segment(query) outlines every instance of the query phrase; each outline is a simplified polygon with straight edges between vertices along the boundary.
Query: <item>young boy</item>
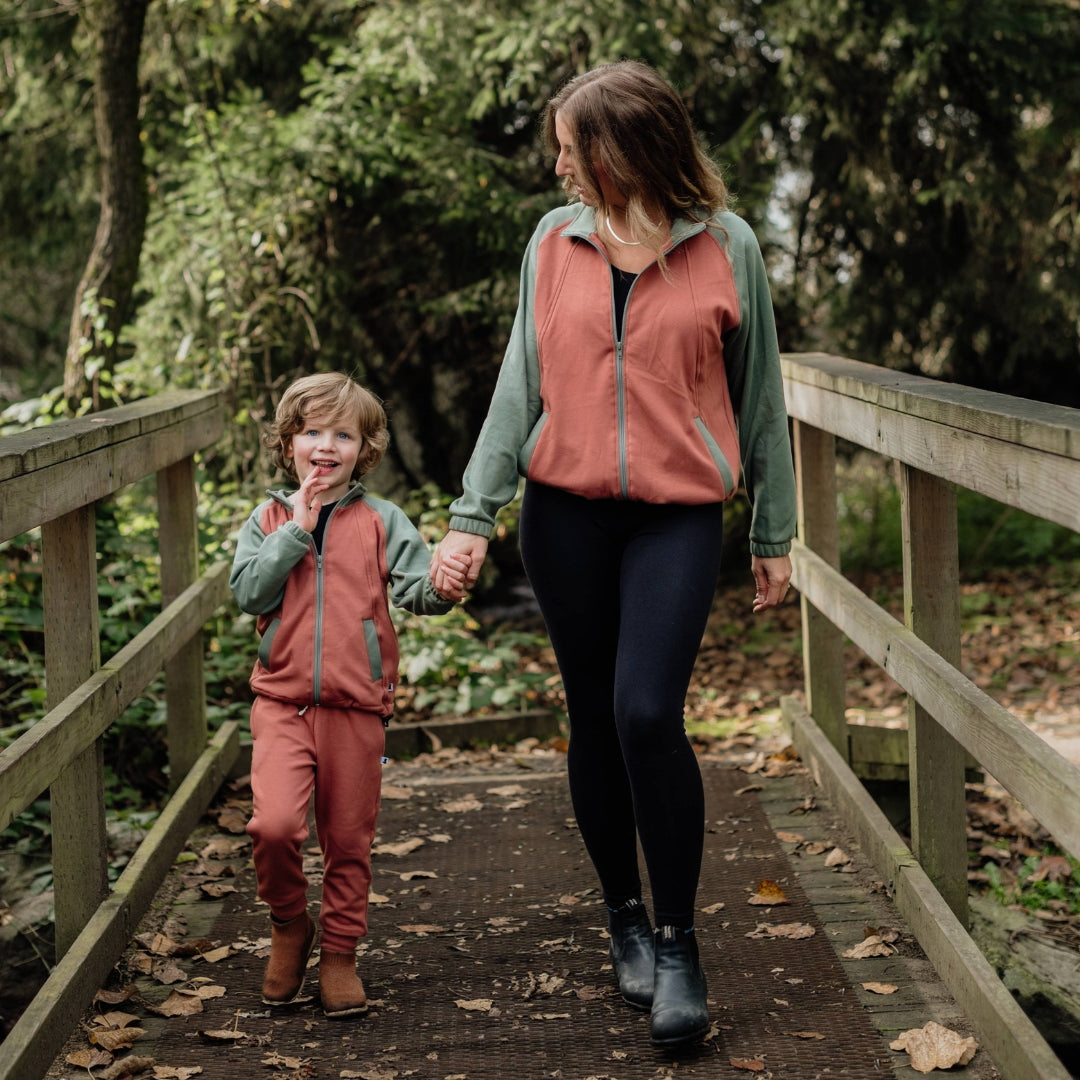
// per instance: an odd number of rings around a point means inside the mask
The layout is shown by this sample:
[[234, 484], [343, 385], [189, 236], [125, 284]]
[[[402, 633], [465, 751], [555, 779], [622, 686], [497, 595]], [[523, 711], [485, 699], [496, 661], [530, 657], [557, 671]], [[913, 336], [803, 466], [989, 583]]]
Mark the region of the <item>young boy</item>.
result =
[[368, 496], [358, 478], [377, 466], [389, 442], [385, 413], [378, 399], [345, 375], [321, 374], [301, 378], [287, 389], [263, 438], [274, 462], [300, 483], [294, 494], [276, 490], [250, 515], [239, 536], [229, 585], [241, 609], [257, 616], [261, 644], [250, 682], [256, 696], [251, 712], [253, 815], [249, 824], [259, 895], [271, 910], [271, 951], [262, 986], [262, 1000], [273, 1007], [301, 1001], [307, 963], [315, 944], [316, 926], [308, 912], [301, 848], [308, 835], [307, 813], [313, 789], [317, 833], [324, 860], [321, 924], [320, 995], [324, 1014], [337, 1019], [366, 1011], [366, 995], [354, 963], [357, 940], [366, 934], [371, 845], [379, 806], [384, 727], [390, 717], [399, 656], [387, 599], [415, 613], [445, 613], [462, 597], [467, 561], [458, 562], [441, 595], [429, 582], [429, 549], [400, 507]]

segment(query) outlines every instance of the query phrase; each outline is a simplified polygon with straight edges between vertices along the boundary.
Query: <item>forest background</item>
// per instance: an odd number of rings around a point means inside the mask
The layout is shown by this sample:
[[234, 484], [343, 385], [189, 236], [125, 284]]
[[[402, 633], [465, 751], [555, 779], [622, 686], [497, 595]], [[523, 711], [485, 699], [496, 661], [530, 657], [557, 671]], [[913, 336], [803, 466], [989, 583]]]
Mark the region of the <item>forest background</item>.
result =
[[[739, 211], [757, 231], [769, 268], [782, 350], [823, 351], [1025, 397], [1080, 407], [1080, 0], [802, 0], [306, 0], [0, 0], [0, 431], [9, 432], [178, 387], [223, 389], [230, 420], [221, 443], [199, 463], [204, 557], [230, 558], [231, 536], [270, 479], [257, 437], [284, 386], [299, 374], [332, 368], [354, 374], [387, 402], [392, 448], [370, 486], [402, 501], [429, 535], [437, 535], [486, 410], [515, 308], [521, 252], [539, 216], [563, 200], [537, 130], [543, 103], [566, 78], [603, 61], [633, 56], [654, 64], [682, 90], [706, 149], [723, 165]], [[518, 579], [512, 507], [473, 605], [439, 621], [401, 624], [409, 659], [405, 703], [413, 715], [498, 709], [558, 697], [536, 624], [502, 620]], [[139, 485], [97, 508], [104, 660], [150, 619], [158, 601], [153, 489]], [[34, 723], [44, 700], [38, 536], [31, 534], [0, 544], [0, 747]], [[1080, 559], [1077, 536], [961, 495], [961, 561], [967, 575], [1002, 565]], [[895, 489], [879, 469], [845, 456], [844, 568], [887, 567], [900, 561]], [[165, 789], [161, 693], [153, 692], [109, 732], [110, 797], [116, 810], [154, 802]], [[210, 629], [207, 670], [212, 722], [246, 713], [246, 679], [255, 638], [250, 621], [226, 611]], [[30, 852], [48, 833], [47, 803], [6, 831], [5, 842]], [[744, 502], [730, 513], [726, 549], [745, 578]]]

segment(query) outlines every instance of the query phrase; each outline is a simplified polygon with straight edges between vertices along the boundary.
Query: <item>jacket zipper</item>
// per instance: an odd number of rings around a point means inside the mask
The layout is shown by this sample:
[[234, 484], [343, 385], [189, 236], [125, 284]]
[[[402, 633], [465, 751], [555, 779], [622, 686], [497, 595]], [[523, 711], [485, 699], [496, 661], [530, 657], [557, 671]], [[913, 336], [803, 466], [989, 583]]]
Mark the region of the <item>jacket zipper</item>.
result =
[[[324, 584], [324, 555], [315, 548], [316, 572], [316, 589], [314, 642], [313, 703], [319, 705], [321, 693], [321, 675], [323, 632]], [[323, 546], [325, 549], [330, 524], [337, 511], [341, 501], [340, 499], [334, 506], [329, 515], [323, 533]], [[314, 538], [311, 542], [314, 549]]]
[[[627, 451], [624, 352], [624, 343], [627, 332], [628, 311], [631, 296], [636, 287], [639, 274], [635, 278], [628, 291], [623, 309], [622, 336], [615, 336], [616, 359], [615, 371], [617, 398], [617, 422], [618, 468], [620, 493], [625, 500], [629, 498], [628, 460]], [[614, 283], [612, 283], [613, 336], [617, 326], [614, 293]]]

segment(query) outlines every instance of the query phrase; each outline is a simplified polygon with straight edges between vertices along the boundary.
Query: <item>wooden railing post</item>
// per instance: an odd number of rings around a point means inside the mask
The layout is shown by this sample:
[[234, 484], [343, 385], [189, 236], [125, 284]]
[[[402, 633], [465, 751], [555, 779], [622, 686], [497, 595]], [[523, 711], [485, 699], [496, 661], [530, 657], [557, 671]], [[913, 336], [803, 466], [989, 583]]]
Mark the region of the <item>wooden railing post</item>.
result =
[[[960, 625], [957, 512], [954, 485], [906, 465], [901, 466], [905, 624], [955, 668], [960, 666]], [[967, 859], [964, 773], [966, 756], [963, 748], [928, 712], [909, 697], [909, 767], [912, 849], [929, 877], [962, 924], [967, 925]]]
[[[798, 506], [798, 534], [801, 540], [831, 566], [839, 568], [835, 437], [827, 432], [796, 420], [793, 427]], [[801, 602], [804, 676], [808, 711], [846, 762], [850, 760], [845, 717], [845, 682], [843, 656], [843, 634], [802, 595]]]
[[[157, 484], [162, 604], [164, 608], [198, 578], [197, 494], [194, 458], [190, 456], [157, 473]], [[176, 789], [205, 748], [207, 736], [202, 632], [197, 632], [165, 666], [168, 747], [170, 768], [170, 789]]]
[[[42, 526], [42, 552], [47, 708], [53, 708], [100, 667], [94, 503], [71, 511]], [[108, 893], [102, 740], [98, 738], [75, 758], [50, 786], [53, 873], [55, 898], [55, 945], [57, 960], [64, 955]]]

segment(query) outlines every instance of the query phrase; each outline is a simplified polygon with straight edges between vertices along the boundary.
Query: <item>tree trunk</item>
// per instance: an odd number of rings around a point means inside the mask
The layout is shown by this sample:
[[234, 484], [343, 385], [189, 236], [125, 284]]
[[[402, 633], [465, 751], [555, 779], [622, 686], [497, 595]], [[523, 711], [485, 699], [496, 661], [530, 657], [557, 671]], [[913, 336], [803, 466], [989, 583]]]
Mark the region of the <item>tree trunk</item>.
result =
[[148, 0], [88, 0], [85, 13], [94, 37], [95, 122], [101, 163], [101, 204], [99, 221], [93, 247], [75, 295], [65, 366], [64, 393], [67, 409], [74, 414], [88, 396], [98, 405], [100, 372], [113, 370], [120, 330], [129, 318], [147, 214], [147, 197], [139, 119], [139, 56]]

